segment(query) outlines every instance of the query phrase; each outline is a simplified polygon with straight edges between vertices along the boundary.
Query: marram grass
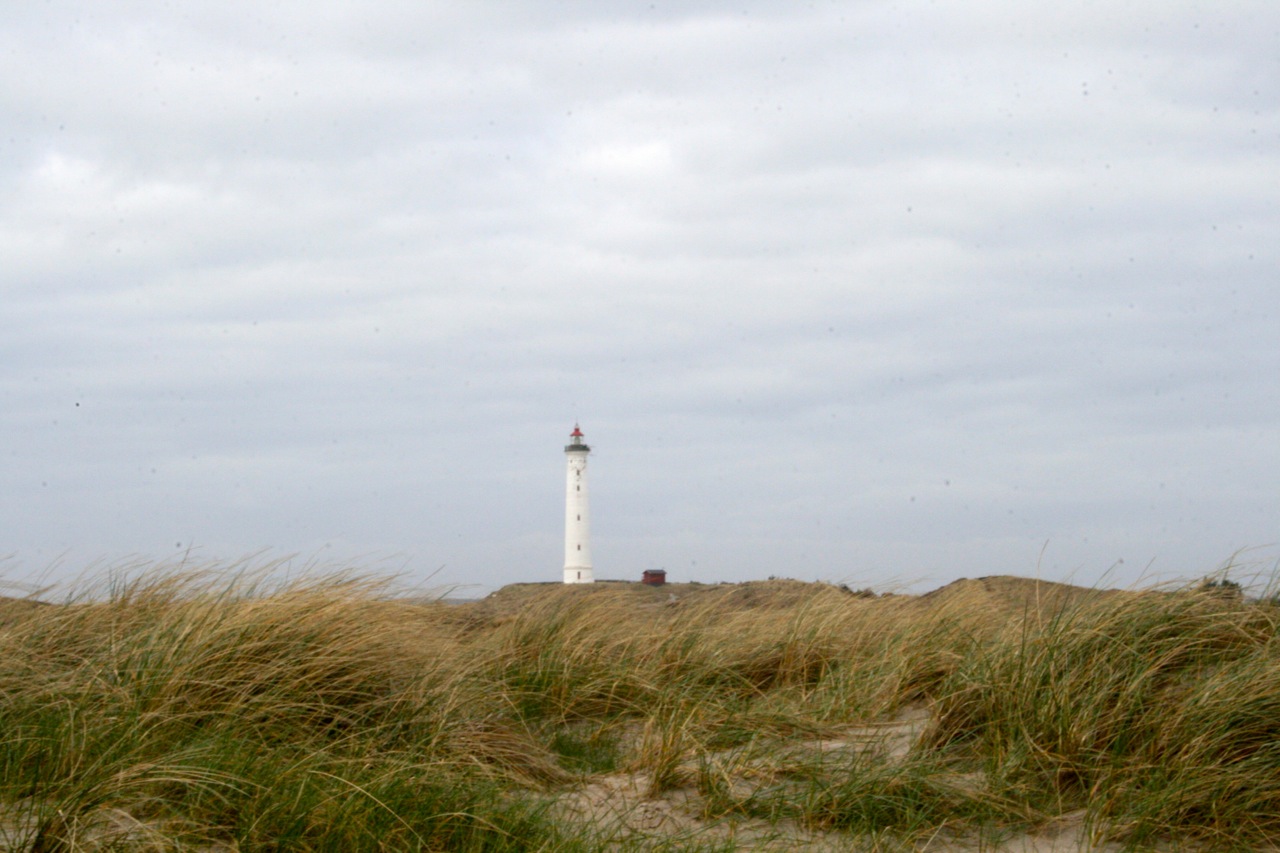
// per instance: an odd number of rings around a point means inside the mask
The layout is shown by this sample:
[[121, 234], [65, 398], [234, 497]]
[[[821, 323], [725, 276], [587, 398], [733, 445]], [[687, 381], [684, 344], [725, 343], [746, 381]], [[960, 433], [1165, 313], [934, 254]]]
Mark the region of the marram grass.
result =
[[[1280, 608], [1212, 587], [1108, 593], [1006, 578], [960, 582], [928, 596], [871, 596], [828, 585], [787, 582], [653, 589], [619, 584], [509, 588], [482, 602], [458, 605], [402, 599], [384, 582], [343, 574], [272, 585], [243, 567], [210, 565], [195, 571], [157, 565], [60, 605], [0, 604], [0, 846], [13, 850], [725, 850], [826, 838], [836, 849], [906, 849], [939, 838], [997, 840], [1013, 832], [1035, 832], [1064, 815], [1081, 814], [1091, 836], [1141, 850], [1158, 844], [1247, 849], [1280, 843]], [[641, 825], [615, 813], [575, 814], [564, 805], [593, 787], [632, 784], [638, 802], [682, 804], [683, 823]], [[901, 713], [932, 721], [893, 749], [886, 741], [855, 745], [865, 726]]]

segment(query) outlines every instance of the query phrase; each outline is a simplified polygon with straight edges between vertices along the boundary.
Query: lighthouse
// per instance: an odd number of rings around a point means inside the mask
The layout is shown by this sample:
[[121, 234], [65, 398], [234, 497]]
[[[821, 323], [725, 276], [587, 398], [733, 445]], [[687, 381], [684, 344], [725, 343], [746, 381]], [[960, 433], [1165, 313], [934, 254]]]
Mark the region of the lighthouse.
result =
[[584, 436], [576, 423], [570, 437], [570, 443], [565, 446], [567, 465], [564, 584], [593, 583], [589, 535], [588, 495], [586, 469], [590, 448], [583, 440]]

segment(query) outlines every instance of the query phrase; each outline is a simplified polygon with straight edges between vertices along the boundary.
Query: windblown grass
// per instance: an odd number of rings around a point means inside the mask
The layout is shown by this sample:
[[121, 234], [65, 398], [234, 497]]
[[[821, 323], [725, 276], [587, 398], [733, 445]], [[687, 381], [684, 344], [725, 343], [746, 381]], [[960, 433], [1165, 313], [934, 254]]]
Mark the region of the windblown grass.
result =
[[[479, 850], [734, 849], [736, 836], [710, 830], [751, 820], [881, 846], [948, 837], [996, 838], [1083, 809], [1093, 833], [1139, 849], [1163, 840], [1249, 849], [1280, 841], [1280, 609], [1211, 588], [1105, 593], [1007, 578], [960, 582], [928, 596], [866, 596], [824, 584], [781, 582], [658, 590], [617, 584], [513, 590], [469, 606], [406, 601], [384, 583], [343, 574], [271, 586], [259, 574], [221, 565], [194, 571], [158, 566], [58, 606], [0, 606], [0, 846], [29, 851], [130, 849]], [[622, 775], [638, 779], [641, 795], [655, 801], [681, 791], [698, 803], [684, 834], [566, 818], [560, 803], [587, 780]], [[933, 721], [923, 736], [895, 746], [859, 740], [867, 724], [924, 709]]]
[[1089, 600], [1013, 622], [988, 650], [957, 668], [939, 696], [935, 746], [965, 742], [979, 756], [993, 783], [1048, 811], [1087, 807], [1093, 820], [1138, 843], [1165, 836], [1197, 837], [1218, 848], [1235, 844], [1248, 849], [1280, 839], [1280, 658], [1276, 641], [1279, 610], [1270, 604], [1250, 603], [1206, 589], [1126, 594]]
[[[503, 780], [522, 779], [529, 762], [503, 762], [500, 736], [478, 738], [467, 692], [477, 688], [459, 681], [456, 644], [432, 613], [446, 605], [420, 606], [388, 600], [377, 583], [335, 577], [264, 591], [242, 576], [228, 581], [210, 573], [155, 576], [109, 590], [108, 600], [46, 607], [11, 617], [0, 637], [0, 797], [10, 804], [10, 835], [31, 851], [90, 849], [122, 844], [165, 850], [216, 843], [247, 849], [522, 849], [558, 838], [537, 800], [506, 798]], [[479, 738], [485, 749], [467, 749]]]

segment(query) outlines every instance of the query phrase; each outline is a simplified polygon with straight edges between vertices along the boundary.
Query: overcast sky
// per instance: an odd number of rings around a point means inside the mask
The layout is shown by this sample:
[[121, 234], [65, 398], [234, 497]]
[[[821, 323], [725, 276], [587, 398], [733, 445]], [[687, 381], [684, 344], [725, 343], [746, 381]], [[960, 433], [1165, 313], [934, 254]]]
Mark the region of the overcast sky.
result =
[[1152, 575], [1198, 577], [1231, 559], [1274, 566], [1280, 522], [1280, 6], [1272, 0], [729, 2], [61, 2], [5, 4], [0, 46], [0, 441], [6, 449], [0, 504], [0, 568], [8, 580], [58, 577], [128, 557], [228, 559], [261, 552], [400, 570], [412, 583], [479, 585], [561, 578], [565, 443], [576, 419], [588, 437], [595, 576], [626, 579], [662, 567], [672, 580], [738, 581], [775, 575], [890, 588], [1002, 573], [1123, 586]]

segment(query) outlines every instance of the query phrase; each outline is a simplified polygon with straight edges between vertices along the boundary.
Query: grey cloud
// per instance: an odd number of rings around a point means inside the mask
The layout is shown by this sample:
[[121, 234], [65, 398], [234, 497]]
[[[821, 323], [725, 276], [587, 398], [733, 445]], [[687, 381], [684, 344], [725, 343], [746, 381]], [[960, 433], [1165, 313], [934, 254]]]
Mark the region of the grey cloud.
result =
[[21, 10], [3, 37], [0, 232], [5, 261], [0, 418], [16, 490], [5, 499], [15, 547], [40, 559], [68, 548], [86, 558], [188, 542], [235, 555], [263, 548], [402, 553], [422, 576], [439, 566], [491, 585], [556, 571], [563, 434], [580, 417], [592, 443], [600, 576], [661, 564], [705, 581], [790, 573], [884, 583], [1002, 571], [1045, 570], [1096, 579], [1123, 556], [1128, 579], [1153, 559], [1177, 572], [1205, 571], [1238, 548], [1273, 542], [1277, 435], [1274, 267], [1280, 82], [1270, 48], [1279, 21], [1267, 3], [1036, 7], [995, 1], [978, 4], [419, 4], [129, 5]]

